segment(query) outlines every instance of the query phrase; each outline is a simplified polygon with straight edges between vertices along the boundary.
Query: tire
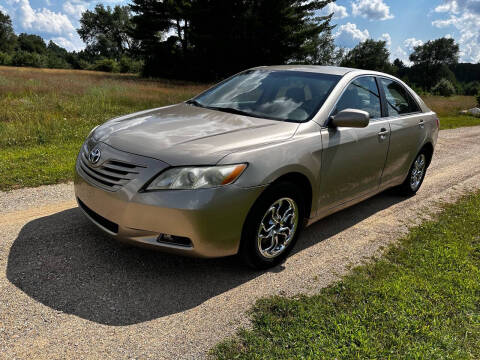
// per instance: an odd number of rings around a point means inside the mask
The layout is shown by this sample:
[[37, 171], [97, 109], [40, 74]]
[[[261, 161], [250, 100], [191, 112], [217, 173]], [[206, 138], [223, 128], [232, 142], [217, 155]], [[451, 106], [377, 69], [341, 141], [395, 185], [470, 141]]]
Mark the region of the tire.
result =
[[[274, 266], [282, 262], [289, 254], [293, 248], [296, 242], [304, 224], [305, 212], [305, 201], [301, 192], [296, 185], [289, 182], [281, 182], [272, 185], [262, 194], [252, 207], [248, 215], [243, 228], [239, 252], [239, 256], [246, 265], [255, 269], [266, 269]], [[284, 230], [288, 228], [291, 230]]]
[[413, 196], [417, 193], [421, 186], [424, 180], [426, 174], [428, 161], [428, 154], [423, 149], [416, 157], [409, 171], [408, 175], [403, 184], [398, 187], [400, 194], [406, 196]]

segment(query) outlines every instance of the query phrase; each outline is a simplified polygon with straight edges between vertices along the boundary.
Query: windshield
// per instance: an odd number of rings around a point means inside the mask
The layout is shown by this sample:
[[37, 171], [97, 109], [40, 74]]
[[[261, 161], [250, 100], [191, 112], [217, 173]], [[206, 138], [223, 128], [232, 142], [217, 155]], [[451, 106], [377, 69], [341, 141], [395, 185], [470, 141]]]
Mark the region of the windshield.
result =
[[276, 120], [299, 122], [310, 120], [318, 111], [330, 93], [341, 77], [337, 75], [292, 71], [249, 70], [233, 77], [208, 90], [189, 102], [194, 105], [217, 110]]

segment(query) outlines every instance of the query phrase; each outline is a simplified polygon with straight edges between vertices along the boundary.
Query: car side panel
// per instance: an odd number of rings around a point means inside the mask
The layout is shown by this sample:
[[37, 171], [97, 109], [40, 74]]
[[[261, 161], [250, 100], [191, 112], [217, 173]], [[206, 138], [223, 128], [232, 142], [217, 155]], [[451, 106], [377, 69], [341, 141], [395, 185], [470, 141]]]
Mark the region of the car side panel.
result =
[[[341, 204], [374, 192], [378, 189], [389, 146], [389, 121], [372, 121], [367, 127], [358, 129], [350, 128], [328, 128], [322, 129], [322, 141], [324, 145], [322, 164], [321, 182], [319, 202], [319, 209], [323, 210], [341, 205]], [[378, 135], [386, 130], [387, 134], [383, 136]]]

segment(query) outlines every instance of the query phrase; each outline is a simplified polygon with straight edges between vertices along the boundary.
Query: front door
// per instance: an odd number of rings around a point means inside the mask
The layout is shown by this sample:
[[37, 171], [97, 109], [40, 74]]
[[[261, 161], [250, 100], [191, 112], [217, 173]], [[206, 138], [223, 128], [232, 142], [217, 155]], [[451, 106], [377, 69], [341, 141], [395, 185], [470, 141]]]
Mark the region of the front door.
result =
[[390, 125], [387, 119], [382, 119], [380, 96], [376, 79], [370, 76], [365, 76], [354, 79], [348, 86], [340, 98], [332, 115], [344, 109], [357, 109], [367, 111], [370, 115], [370, 124], [365, 128], [322, 128], [322, 141], [323, 145], [321, 175], [321, 185], [319, 201], [319, 210], [325, 210], [339, 206], [345, 203], [378, 190], [389, 147], [390, 133]]

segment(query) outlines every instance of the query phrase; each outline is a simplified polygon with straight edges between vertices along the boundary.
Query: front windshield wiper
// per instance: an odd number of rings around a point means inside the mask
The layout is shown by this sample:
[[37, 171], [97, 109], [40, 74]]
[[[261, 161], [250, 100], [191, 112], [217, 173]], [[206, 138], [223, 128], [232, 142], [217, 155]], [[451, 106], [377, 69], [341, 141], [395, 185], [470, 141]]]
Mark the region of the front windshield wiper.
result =
[[190, 104], [195, 106], [204, 108], [205, 106], [196, 100], [194, 99], [192, 99], [185, 102], [188, 104]]
[[235, 114], [253, 117], [262, 118], [264, 118], [258, 115], [257, 115], [235, 108], [230, 107], [212, 106], [206, 106], [207, 109], [221, 111], [230, 113]]

